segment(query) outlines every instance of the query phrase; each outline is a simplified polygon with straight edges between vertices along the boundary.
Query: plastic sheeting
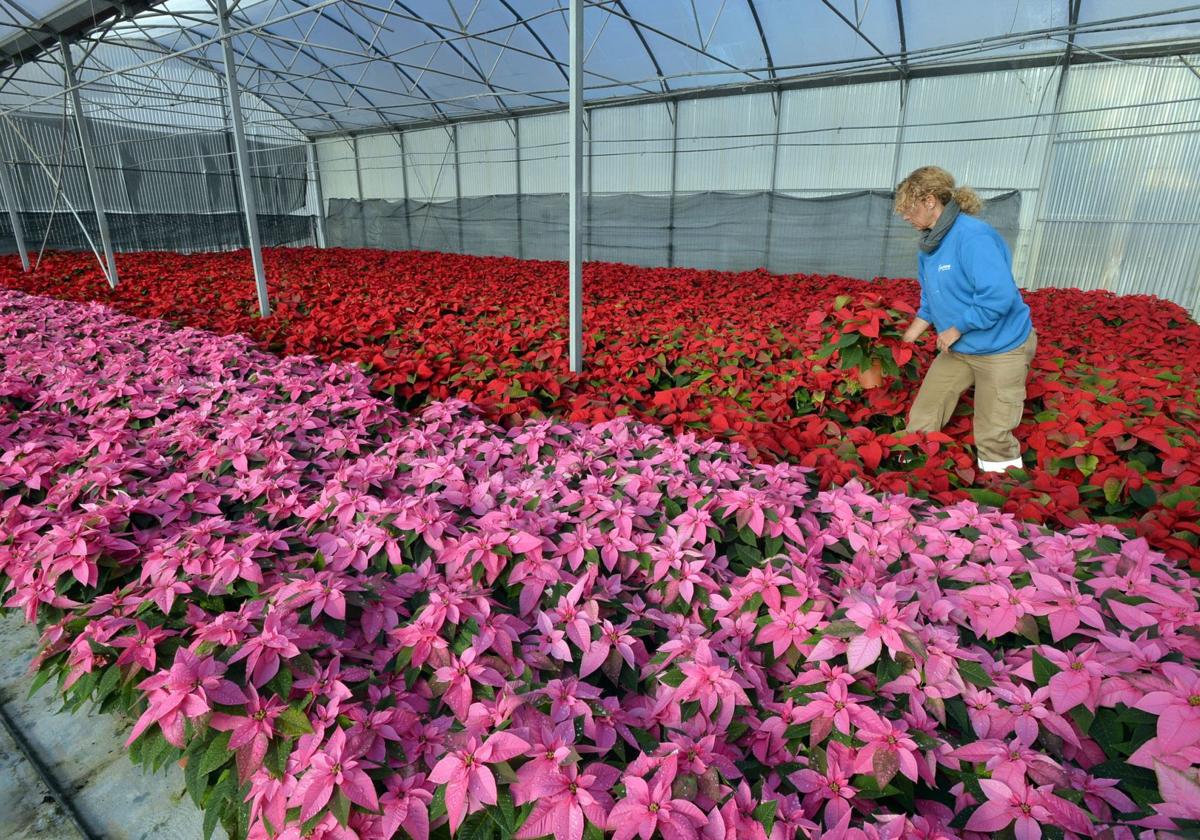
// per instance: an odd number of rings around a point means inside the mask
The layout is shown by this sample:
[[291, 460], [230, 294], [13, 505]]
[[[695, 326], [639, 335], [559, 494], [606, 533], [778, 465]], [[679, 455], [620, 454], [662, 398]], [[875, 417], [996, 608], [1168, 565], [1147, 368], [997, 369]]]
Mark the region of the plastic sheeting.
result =
[[[778, 193], [752, 192], [667, 195], [619, 194], [590, 196], [585, 235], [585, 259], [648, 266], [673, 266], [723, 270], [746, 270], [761, 267], [780, 273], [805, 272], [834, 273], [867, 279], [879, 276], [914, 276], [916, 265], [916, 233], [892, 213], [892, 194], [881, 192], [857, 192], [819, 198], [799, 198]], [[435, 202], [331, 199], [325, 228], [330, 246], [446, 251], [562, 261], [567, 253], [567, 199], [564, 194], [495, 196]], [[982, 217], [994, 225], [1012, 248], [1019, 230], [1020, 194], [1014, 191], [986, 200]]]
[[[122, 251], [147, 250], [206, 251], [246, 247], [239, 181], [233, 168], [232, 139], [228, 132], [172, 131], [110, 121], [90, 120], [96, 146], [102, 204], [106, 210], [115, 248]], [[27, 246], [36, 252], [44, 239], [51, 249], [88, 250], [88, 242], [71, 210], [75, 209], [97, 247], [100, 242], [73, 121], [50, 115], [19, 115], [0, 126], [0, 137], [6, 150]], [[263, 242], [267, 245], [314, 244], [313, 219], [307, 207], [308, 185], [307, 155], [303, 144], [250, 137], [249, 146]], [[0, 220], [0, 250], [12, 253], [16, 248], [6, 213]]]

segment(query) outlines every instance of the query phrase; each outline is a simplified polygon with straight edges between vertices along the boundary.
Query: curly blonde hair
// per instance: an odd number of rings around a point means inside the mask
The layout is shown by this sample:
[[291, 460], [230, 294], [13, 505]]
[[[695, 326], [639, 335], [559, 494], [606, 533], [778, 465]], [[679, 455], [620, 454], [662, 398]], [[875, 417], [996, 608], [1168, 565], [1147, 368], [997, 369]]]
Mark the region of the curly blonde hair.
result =
[[898, 213], [909, 208], [931, 194], [945, 206], [952, 199], [957, 203], [961, 211], [971, 215], [977, 215], [982, 208], [982, 201], [974, 190], [965, 186], [956, 186], [954, 176], [946, 170], [936, 166], [926, 166], [916, 169], [897, 185], [895, 192], [894, 209]]

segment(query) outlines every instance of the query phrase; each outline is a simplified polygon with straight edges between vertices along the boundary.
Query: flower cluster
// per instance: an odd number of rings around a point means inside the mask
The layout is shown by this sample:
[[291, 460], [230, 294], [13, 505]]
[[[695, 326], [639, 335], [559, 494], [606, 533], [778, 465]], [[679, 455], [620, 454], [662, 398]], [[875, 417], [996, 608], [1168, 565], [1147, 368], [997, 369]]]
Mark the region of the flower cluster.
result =
[[[406, 409], [449, 398], [469, 400], [506, 427], [543, 414], [594, 423], [626, 414], [670, 429], [741, 443], [756, 462], [788, 461], [813, 468], [823, 488], [857, 479], [876, 491], [911, 493], [947, 504], [972, 498], [1035, 522], [1117, 521], [1174, 559], [1200, 566], [1200, 354], [1200, 329], [1180, 307], [1154, 298], [1046, 288], [1025, 294], [1040, 334], [1025, 420], [1018, 429], [1028, 468], [1000, 479], [977, 474], [968, 416], [958, 415], [942, 434], [901, 440], [896, 435], [934, 350], [932, 333], [918, 347], [899, 346], [895, 338], [918, 301], [917, 284], [908, 280], [862, 282], [845, 277], [652, 269], [600, 263], [585, 266], [587, 374], [577, 378], [568, 370], [564, 267], [559, 263], [415, 252], [279, 249], [266, 252], [274, 315], [258, 319], [246, 254], [122, 254], [122, 284], [110, 290], [89, 254], [51, 254], [36, 274], [22, 275], [15, 257], [0, 262], [0, 285], [76, 300], [99, 300], [134, 315], [249, 336], [265, 349], [363, 364], [376, 387]], [[844, 387], [850, 370], [881, 356], [891, 377], [882, 386], [860, 394]], [[821, 359], [822, 349], [839, 340], [855, 343], [834, 359]]]
[[71, 705], [91, 699], [133, 715], [132, 756], [150, 766], [185, 757], [188, 792], [236, 837], [425, 838], [436, 832], [521, 838], [816, 838], [985, 837], [1011, 826], [1018, 837], [1149, 837], [1157, 830], [1185, 835], [1200, 821], [1200, 613], [1197, 582], [1139, 540], [1098, 524], [1052, 534], [966, 501], [942, 509], [903, 495], [873, 495], [857, 484], [820, 491], [804, 467], [754, 464], [738, 447], [620, 418], [590, 427], [538, 419], [500, 428], [462, 402], [433, 403], [413, 417], [372, 396], [357, 368], [259, 354], [244, 340], [135, 320], [96, 305], [82, 306], [0, 292], [0, 489], [0, 568], [5, 605], [44, 625], [39, 679], [58, 677]]

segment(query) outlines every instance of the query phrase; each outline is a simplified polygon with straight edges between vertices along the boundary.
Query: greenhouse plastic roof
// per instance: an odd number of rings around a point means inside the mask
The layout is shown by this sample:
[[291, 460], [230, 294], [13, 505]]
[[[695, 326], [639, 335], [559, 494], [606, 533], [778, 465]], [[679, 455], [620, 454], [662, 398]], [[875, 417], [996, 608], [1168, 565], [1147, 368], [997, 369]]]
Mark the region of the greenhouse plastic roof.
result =
[[[967, 63], [1061, 61], [1068, 52], [1083, 60], [1112, 57], [1117, 50], [1195, 51], [1200, 43], [1200, 4], [1184, 5], [1174, 0], [926, 0], [598, 0], [585, 4], [585, 99], [592, 102], [753, 89], [871, 74], [899, 76], [959, 70]], [[561, 108], [567, 100], [567, 3], [559, 0], [230, 0], [234, 50], [241, 86], [307, 134], [314, 135]], [[5, 110], [28, 108], [62, 95], [56, 56], [59, 34], [75, 42], [84, 86], [99, 85], [116, 75], [152, 74], [154, 64], [173, 61], [220, 71], [221, 51], [215, 10], [206, 0], [49, 2], [42, 0], [0, 0], [0, 86]], [[131, 59], [114, 59], [112, 45], [128, 45]], [[166, 123], [171, 103], [162, 103]], [[99, 41], [106, 49], [86, 51]]]

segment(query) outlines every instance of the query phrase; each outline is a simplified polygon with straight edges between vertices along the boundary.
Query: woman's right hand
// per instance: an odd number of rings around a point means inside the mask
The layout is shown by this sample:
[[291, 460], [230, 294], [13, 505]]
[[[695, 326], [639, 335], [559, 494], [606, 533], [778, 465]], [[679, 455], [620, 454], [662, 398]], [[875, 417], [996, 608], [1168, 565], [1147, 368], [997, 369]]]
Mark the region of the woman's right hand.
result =
[[916, 342], [925, 332], [931, 326], [930, 322], [920, 318], [914, 318], [913, 322], [908, 327], [902, 337], [905, 342]]

